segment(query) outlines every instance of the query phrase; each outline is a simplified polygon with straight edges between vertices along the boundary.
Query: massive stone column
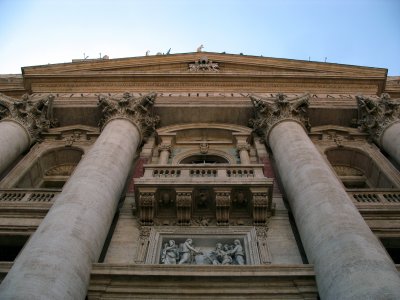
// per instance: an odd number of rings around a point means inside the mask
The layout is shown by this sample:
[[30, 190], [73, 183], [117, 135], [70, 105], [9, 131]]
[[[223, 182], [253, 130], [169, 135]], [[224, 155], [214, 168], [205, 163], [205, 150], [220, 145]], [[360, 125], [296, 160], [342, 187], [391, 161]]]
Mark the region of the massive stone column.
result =
[[390, 99], [390, 95], [385, 93], [381, 95], [380, 99], [374, 99], [362, 96], [357, 96], [359, 124], [361, 129], [369, 133], [373, 140], [381, 147], [400, 165], [400, 99]]
[[54, 96], [49, 95], [36, 101], [34, 101], [26, 94], [19, 100], [0, 94], [0, 174], [21, 154], [32, 144], [39, 139], [39, 136], [42, 131], [47, 129], [55, 123], [52, 117], [52, 107]]
[[322, 299], [400, 299], [400, 278], [394, 265], [387, 253], [361, 216], [332, 170], [323, 158], [306, 133], [307, 122], [306, 115], [308, 104], [308, 95], [290, 101], [283, 95], [279, 95], [274, 101], [252, 97], [252, 101], [255, 108], [256, 118], [251, 120], [251, 124], [259, 133], [264, 134], [273, 153], [279, 173], [309, 261], [314, 265], [318, 289]]
[[84, 156], [43, 221], [23, 249], [0, 287], [0, 299], [84, 299], [88, 286], [92, 264], [98, 260], [137, 149], [143, 137], [154, 129], [157, 118], [151, 117], [149, 110], [154, 102], [155, 94], [136, 99], [125, 93], [121, 99], [109, 99], [99, 96], [99, 105], [102, 110], [104, 117], [101, 122], [102, 132], [90, 150]]

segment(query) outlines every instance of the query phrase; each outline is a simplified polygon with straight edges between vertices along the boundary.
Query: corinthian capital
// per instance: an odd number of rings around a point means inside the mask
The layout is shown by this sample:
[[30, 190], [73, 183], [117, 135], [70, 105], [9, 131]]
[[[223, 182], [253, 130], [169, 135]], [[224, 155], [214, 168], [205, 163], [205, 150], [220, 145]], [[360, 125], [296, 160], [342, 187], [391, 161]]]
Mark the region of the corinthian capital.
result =
[[101, 110], [102, 114], [99, 124], [102, 129], [109, 121], [116, 119], [126, 119], [133, 123], [137, 127], [143, 138], [150, 135], [154, 130], [159, 121], [159, 117], [153, 115], [152, 109], [156, 98], [156, 93], [152, 93], [135, 99], [131, 94], [126, 92], [120, 97], [109, 97], [101, 94], [98, 98], [98, 105]]
[[20, 100], [12, 98], [0, 93], [0, 121], [8, 120], [16, 122], [25, 128], [29, 135], [32, 143], [36, 141], [40, 140], [40, 134], [44, 131], [51, 127], [55, 127], [57, 122], [53, 117], [53, 102], [55, 97], [51, 94], [34, 101], [27, 93], [23, 95]]
[[389, 127], [392, 124], [400, 121], [400, 99], [390, 99], [389, 94], [383, 93], [379, 99], [373, 99], [369, 97], [361, 96], [356, 96], [357, 100], [358, 108], [358, 124], [360, 125], [360, 129], [369, 133], [374, 140], [379, 143], [383, 133], [385, 129]]
[[307, 131], [310, 127], [308, 120], [308, 115], [309, 95], [307, 94], [289, 100], [285, 94], [277, 94], [275, 98], [264, 99], [254, 96], [250, 96], [254, 109], [254, 118], [249, 120], [249, 124], [259, 135], [264, 136], [265, 134], [267, 141], [269, 133], [274, 126], [279, 123], [286, 120], [291, 120], [299, 122]]

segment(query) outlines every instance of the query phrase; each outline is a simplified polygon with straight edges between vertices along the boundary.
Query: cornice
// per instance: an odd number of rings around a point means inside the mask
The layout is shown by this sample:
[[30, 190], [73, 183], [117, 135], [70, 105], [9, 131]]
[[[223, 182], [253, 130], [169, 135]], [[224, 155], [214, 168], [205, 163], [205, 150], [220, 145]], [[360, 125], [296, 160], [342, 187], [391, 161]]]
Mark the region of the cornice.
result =
[[110, 70], [118, 68], [137, 67], [165, 64], [192, 63], [202, 56], [206, 56], [211, 60], [221, 63], [227, 63], [262, 66], [266, 67], [312, 71], [321, 71], [325, 70], [329, 72], [363, 73], [368, 74], [375, 73], [386, 77], [387, 69], [348, 65], [331, 63], [313, 62], [301, 60], [265, 57], [245, 55], [225, 54], [209, 52], [196, 52], [190, 53], [164, 55], [157, 55], [127, 58], [122, 58], [106, 60], [94, 60], [69, 63], [46, 65], [41, 66], [23, 67], [22, 70], [23, 74], [26, 75], [37, 73], [44, 73], [50, 69], [52, 73], [63, 72], [70, 72], [80, 70], [104, 70]]
[[380, 94], [383, 89], [383, 81], [370, 79], [338, 79], [317, 77], [313, 78], [300, 78], [298, 77], [288, 78], [276, 76], [247, 76], [243, 75], [237, 76], [211, 75], [159, 76], [147, 76], [98, 77], [32, 78], [26, 80], [26, 88], [31, 90], [34, 93], [57, 93], [70, 92], [75, 93], [99, 92], [107, 93], [122, 92], [128, 90], [134, 92], [150, 91], [175, 92], [179, 91], [194, 92], [218, 92], [222, 90], [232, 92], [247, 92], [258, 93], [268, 91], [268, 92], [303, 93], [307, 92], [320, 93], [349, 93]]
[[[197, 53], [151, 56], [105, 60], [99, 60], [22, 68], [25, 89], [34, 92], [81, 92], [86, 91], [101, 92], [159, 90], [167, 91], [178, 90], [190, 90], [215, 91], [222, 90], [260, 92], [265, 89], [277, 92], [311, 92], [316, 88], [328, 92], [348, 92], [381, 94], [385, 87], [387, 73], [386, 69], [363, 67], [344, 65], [251, 56], [202, 52]], [[204, 70], [193, 72], [189, 71], [189, 66], [203, 57], [208, 61], [218, 64], [218, 72]], [[278, 85], [274, 91], [274, 84]]]

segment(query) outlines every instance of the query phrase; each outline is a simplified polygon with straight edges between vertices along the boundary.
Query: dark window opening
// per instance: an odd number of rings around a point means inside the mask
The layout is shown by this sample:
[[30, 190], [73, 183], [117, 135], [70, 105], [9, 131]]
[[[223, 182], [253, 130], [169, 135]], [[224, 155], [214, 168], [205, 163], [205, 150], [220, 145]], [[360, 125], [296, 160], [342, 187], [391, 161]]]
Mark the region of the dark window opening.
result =
[[24, 246], [29, 237], [27, 236], [0, 236], [0, 261], [6, 261], [10, 262], [14, 261]]
[[224, 164], [229, 163], [228, 160], [220, 156], [214, 155], [196, 155], [185, 158], [179, 163], [181, 164]]
[[396, 238], [398, 239], [382, 239], [381, 241], [386, 250], [391, 258], [395, 264], [400, 264], [400, 238]]

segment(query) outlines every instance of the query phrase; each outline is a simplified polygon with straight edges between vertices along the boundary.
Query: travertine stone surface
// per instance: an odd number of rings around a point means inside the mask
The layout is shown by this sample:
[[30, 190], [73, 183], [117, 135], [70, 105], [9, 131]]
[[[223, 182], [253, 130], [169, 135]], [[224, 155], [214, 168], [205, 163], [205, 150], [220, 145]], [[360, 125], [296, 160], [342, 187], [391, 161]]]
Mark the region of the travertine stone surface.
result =
[[119, 219], [115, 229], [109, 246], [107, 252], [104, 262], [106, 263], [127, 264], [134, 264], [137, 254], [137, 250], [139, 246], [140, 237], [139, 226], [136, 218], [131, 214], [129, 215], [122, 215]]
[[140, 135], [136, 127], [128, 120], [116, 119], [109, 122], [96, 142], [79, 164], [44, 220], [18, 257], [10, 271], [0, 287], [0, 299], [85, 299], [92, 263], [97, 261], [114, 215], [116, 207], [137, 148], [140, 142]]
[[394, 159], [395, 159], [398, 164], [400, 164], [400, 121], [391, 125], [386, 129], [384, 131], [381, 138], [381, 142], [382, 146], [389, 155]]
[[400, 299], [400, 278], [393, 263], [382, 246], [366, 224], [336, 177], [317, 150], [300, 124], [293, 121], [285, 121], [278, 124], [270, 131], [269, 144], [273, 152], [279, 173], [288, 198], [310, 263], [314, 264], [319, 292], [322, 299], [396, 299]]
[[24, 151], [28, 148], [31, 142], [29, 135], [27, 131], [23, 126], [16, 122], [9, 120], [0, 121], [0, 174]]

